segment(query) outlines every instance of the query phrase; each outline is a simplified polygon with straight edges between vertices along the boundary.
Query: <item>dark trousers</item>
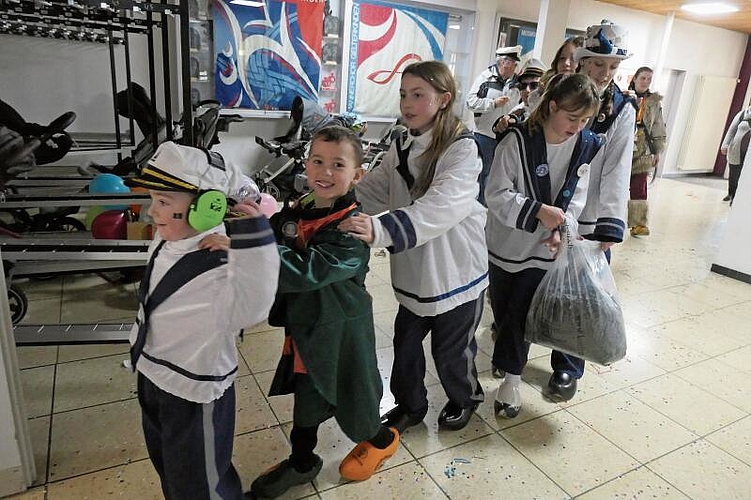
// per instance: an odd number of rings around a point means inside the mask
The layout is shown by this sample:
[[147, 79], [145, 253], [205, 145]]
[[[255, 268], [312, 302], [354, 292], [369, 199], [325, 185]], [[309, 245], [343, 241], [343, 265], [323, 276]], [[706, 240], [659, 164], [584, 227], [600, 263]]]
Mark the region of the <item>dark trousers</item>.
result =
[[316, 388], [309, 374], [295, 373], [295, 380], [293, 426], [290, 435], [292, 451], [290, 459], [296, 469], [303, 471], [309, 470], [316, 462], [314, 451], [318, 441], [317, 436], [319, 425], [333, 416], [338, 417], [337, 421], [346, 435], [356, 443], [372, 439], [377, 436], [382, 426], [380, 422], [380, 416], [377, 411], [373, 414], [361, 415], [357, 418], [351, 419], [336, 414], [336, 408], [325, 399]]
[[479, 193], [478, 200], [486, 207], [484, 192], [493, 161], [497, 142], [495, 138], [491, 138], [482, 134], [475, 132], [474, 135], [480, 147], [480, 153], [482, 161], [482, 169], [478, 178], [479, 186]]
[[337, 408], [330, 404], [316, 388], [312, 379], [308, 374], [295, 373], [295, 382], [293, 419], [295, 426], [308, 428], [317, 426], [330, 418], [335, 417], [342, 431], [353, 441], [357, 443], [374, 437], [381, 427], [380, 418], [376, 401], [373, 406], [376, 409], [372, 412], [360, 411], [359, 414], [346, 414], [342, 412], [337, 412]]
[[160, 389], [139, 372], [138, 377], [138, 397], [142, 412], [142, 423], [146, 444], [151, 461], [160, 477], [163, 494], [166, 500], [203, 500], [211, 498], [238, 500], [243, 499], [242, 485], [238, 474], [231, 462], [235, 423], [235, 390], [233, 385], [218, 399], [210, 403], [199, 404], [172, 395]]
[[491, 263], [489, 271], [490, 289], [490, 301], [498, 333], [495, 344], [492, 361], [494, 366], [499, 369], [511, 374], [520, 375], [527, 362], [530, 344], [524, 340], [527, 314], [534, 294], [546, 271], [538, 268], [530, 268], [514, 273], [508, 272], [496, 266]]
[[477, 351], [475, 332], [480, 321], [483, 307], [484, 293], [480, 297], [439, 315], [425, 317], [416, 315], [400, 305], [395, 321], [394, 332], [394, 361], [392, 369], [390, 387], [397, 404], [403, 407], [409, 414], [424, 415], [428, 409], [427, 392], [424, 382], [426, 364], [422, 341], [431, 331], [431, 349], [440, 381], [450, 401], [459, 407], [466, 408], [476, 405], [485, 398], [478, 380], [475, 358]]
[[734, 198], [736, 193], [738, 184], [742, 169], [742, 165], [740, 163], [739, 165], [729, 164], [728, 194], [731, 198]]
[[640, 174], [631, 175], [630, 180], [630, 200], [647, 200], [648, 173], [642, 173]]

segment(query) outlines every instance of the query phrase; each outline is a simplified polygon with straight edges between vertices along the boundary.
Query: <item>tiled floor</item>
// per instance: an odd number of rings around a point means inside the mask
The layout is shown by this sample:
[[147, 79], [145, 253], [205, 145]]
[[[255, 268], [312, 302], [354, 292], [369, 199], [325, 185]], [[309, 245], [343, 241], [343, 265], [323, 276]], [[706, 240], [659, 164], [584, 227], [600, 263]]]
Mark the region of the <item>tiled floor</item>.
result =
[[[614, 250], [613, 267], [627, 322], [629, 345], [627, 358], [609, 367], [590, 365], [574, 400], [562, 405], [545, 401], [540, 392], [549, 375], [548, 350], [534, 346], [524, 375], [522, 412], [513, 421], [494, 417], [491, 402], [483, 404], [466, 429], [456, 432], [437, 431], [436, 416], [446, 399], [431, 365], [427, 377], [431, 406], [424, 424], [406, 431], [399, 453], [371, 480], [355, 484], [341, 481], [336, 467], [352, 445], [332, 421], [322, 427], [318, 450], [326, 463], [316, 482], [292, 489], [285, 498], [528, 498], [638, 498], [751, 499], [751, 389], [746, 384], [751, 376], [751, 285], [708, 272], [724, 232], [727, 211], [723, 180], [706, 180], [698, 183], [661, 179], [651, 190], [652, 236], [628, 240]], [[37, 487], [16, 498], [43, 499], [161, 498], [157, 478], [147, 458], [140, 427], [134, 376], [121, 367], [127, 348], [120, 346], [27, 347], [18, 349], [38, 471]], [[258, 473], [287, 455], [291, 415], [291, 398], [264, 398], [281, 348], [282, 332], [259, 325], [240, 346], [241, 370], [237, 383], [238, 417], [234, 459], [246, 488]], [[29, 283], [30, 322], [132, 319], [135, 286], [113, 287], [92, 276]], [[374, 256], [368, 286], [375, 299], [379, 365], [387, 388], [393, 352], [391, 337], [396, 304], [390, 289], [387, 256]], [[487, 310], [479, 332], [478, 364], [489, 401], [498, 382], [490, 376], [490, 314]], [[381, 407], [388, 409], [394, 400], [387, 392]]]

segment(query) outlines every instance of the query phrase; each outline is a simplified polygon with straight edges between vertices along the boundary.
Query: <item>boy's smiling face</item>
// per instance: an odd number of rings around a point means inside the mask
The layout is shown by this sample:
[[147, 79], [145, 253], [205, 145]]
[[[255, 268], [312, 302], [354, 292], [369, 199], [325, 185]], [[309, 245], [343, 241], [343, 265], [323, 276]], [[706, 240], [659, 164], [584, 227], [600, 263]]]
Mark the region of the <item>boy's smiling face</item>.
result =
[[361, 180], [364, 172], [357, 160], [353, 145], [346, 140], [334, 141], [328, 141], [318, 138], [312, 143], [306, 164], [307, 184], [314, 191], [316, 206], [321, 207], [331, 206], [335, 200], [346, 194], [351, 188]]
[[188, 209], [194, 197], [192, 193], [173, 191], [163, 191], [149, 190], [151, 202], [148, 213], [152, 218], [161, 237], [167, 241], [177, 241], [194, 236], [199, 233], [188, 224], [187, 215]]

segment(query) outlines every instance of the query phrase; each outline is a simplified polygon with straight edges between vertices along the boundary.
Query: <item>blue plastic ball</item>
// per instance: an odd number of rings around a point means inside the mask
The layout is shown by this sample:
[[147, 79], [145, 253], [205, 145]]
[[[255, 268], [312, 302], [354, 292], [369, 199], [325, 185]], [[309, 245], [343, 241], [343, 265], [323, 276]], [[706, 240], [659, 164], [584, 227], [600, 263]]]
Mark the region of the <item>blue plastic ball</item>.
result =
[[[89, 185], [89, 192], [93, 194], [107, 194], [126, 193], [130, 192], [130, 188], [125, 185], [123, 179], [116, 175], [107, 173], [100, 173], [93, 178]], [[111, 210], [123, 210], [127, 208], [127, 205], [107, 205], [104, 209]]]

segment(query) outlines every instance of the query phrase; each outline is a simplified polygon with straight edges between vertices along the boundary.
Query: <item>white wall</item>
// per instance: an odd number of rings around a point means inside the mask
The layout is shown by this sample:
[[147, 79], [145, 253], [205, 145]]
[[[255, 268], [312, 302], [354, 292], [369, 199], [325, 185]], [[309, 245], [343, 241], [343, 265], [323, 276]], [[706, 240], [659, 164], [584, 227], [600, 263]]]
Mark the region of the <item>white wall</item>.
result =
[[[72, 110], [77, 113], [77, 118], [68, 131], [114, 133], [114, 118], [108, 44], [60, 40], [28, 36], [0, 35], [0, 44], [3, 48], [0, 58], [0, 64], [3, 69], [0, 73], [0, 98], [15, 107], [27, 121], [45, 124], [67, 110]], [[132, 79], [148, 90], [148, 62], [145, 36], [130, 35]], [[125, 78], [124, 47], [120, 44], [116, 49], [118, 90], [123, 90]], [[161, 86], [161, 68], [157, 72], [157, 88]], [[127, 120], [121, 118], [121, 127], [127, 127]], [[158, 104], [162, 100], [160, 91], [157, 95]]]
[[[23, 403], [22, 390], [8, 303], [4, 273], [0, 272], [0, 290], [4, 290], [0, 297], [0, 423], [0, 493], [1, 498], [24, 490], [34, 479], [36, 473], [27, 420]], [[0, 261], [0, 271], [3, 266]]]
[[751, 155], [747, 155], [741, 174], [736, 194], [728, 218], [726, 231], [714, 264], [745, 275], [746, 280], [751, 277], [751, 254], [744, 250], [751, 247], [751, 227], [748, 223], [747, 216], [751, 211]]
[[26, 486], [21, 467], [22, 461], [18, 443], [9, 387], [9, 382], [6, 375], [7, 372], [3, 356], [0, 356], [0, 421], [4, 425], [0, 425], [0, 496], [15, 493], [23, 490]]
[[[686, 72], [686, 79], [680, 92], [674, 128], [669, 131], [667, 151], [664, 157], [663, 172], [668, 174], [678, 172], [676, 165], [698, 75], [737, 77], [743, 58], [748, 37], [741, 33], [682, 20], [675, 19], [666, 51], [663, 70], [668, 71], [674, 69]], [[656, 66], [666, 26], [667, 17], [590, 0], [571, 0], [568, 22], [568, 28], [583, 30], [606, 19], [625, 26], [629, 31], [629, 49], [635, 56], [622, 62], [619, 73], [630, 75], [640, 66]], [[486, 30], [489, 18], [495, 19], [497, 15], [529, 21], [537, 22], [540, 0], [479, 0], [478, 5], [478, 16], [482, 23], [475, 58], [475, 74], [480, 72], [491, 57], [495, 33]], [[724, 127], [724, 123], [711, 123], [706, 126]], [[709, 171], [714, 165], [707, 165]]]
[[[110, 90], [105, 46], [28, 37], [1, 35], [0, 42], [4, 49], [0, 57], [0, 86], [3, 98], [17, 105], [30, 120], [43, 122], [68, 109], [75, 109], [80, 117], [71, 129], [77, 131], [111, 131]], [[746, 35], [739, 33], [676, 19], [673, 26], [664, 61], [664, 71], [675, 69], [687, 72], [678, 103], [674, 129], [670, 131], [663, 172], [674, 172], [697, 75], [737, 77], [746, 45]], [[666, 23], [665, 17], [589, 0], [571, 0], [568, 27], [581, 30], [606, 18], [626, 26], [630, 32], [630, 50], [636, 55], [622, 63], [623, 73], [628, 74], [642, 65], [656, 66]], [[473, 32], [471, 74], [476, 75], [492, 61], [497, 35], [497, 18], [501, 16], [537, 22], [540, 0], [473, 0], [459, 3], [452, 0], [433, 0], [432, 5], [457, 7], [477, 11]], [[287, 120], [271, 116], [249, 118], [244, 124], [232, 124], [230, 136], [222, 136], [222, 144], [216, 148], [251, 173], [272, 158], [252, 140], [254, 135], [271, 138], [286, 131]], [[133, 53], [134, 79], [145, 85], [146, 59], [143, 37], [134, 37]], [[367, 137], [376, 138], [384, 126], [372, 123]], [[431, 3], [412, 1], [417, 5]]]

